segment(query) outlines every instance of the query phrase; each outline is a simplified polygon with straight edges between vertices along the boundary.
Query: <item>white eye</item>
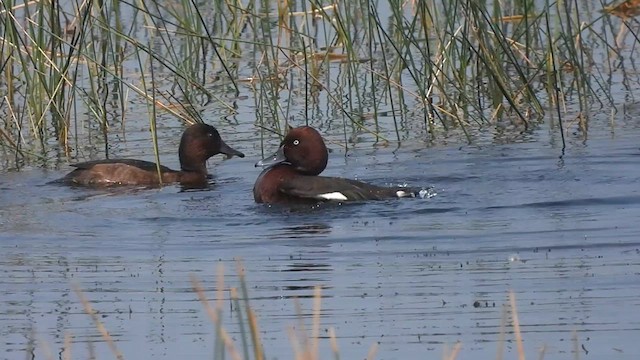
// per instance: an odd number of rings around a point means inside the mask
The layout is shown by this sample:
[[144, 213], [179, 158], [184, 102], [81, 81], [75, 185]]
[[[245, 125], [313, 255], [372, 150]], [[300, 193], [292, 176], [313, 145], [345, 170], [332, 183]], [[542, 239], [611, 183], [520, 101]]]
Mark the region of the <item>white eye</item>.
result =
[[300, 141], [297, 139], [296, 138], [293, 142], [294, 147], [295, 146], [299, 145]]

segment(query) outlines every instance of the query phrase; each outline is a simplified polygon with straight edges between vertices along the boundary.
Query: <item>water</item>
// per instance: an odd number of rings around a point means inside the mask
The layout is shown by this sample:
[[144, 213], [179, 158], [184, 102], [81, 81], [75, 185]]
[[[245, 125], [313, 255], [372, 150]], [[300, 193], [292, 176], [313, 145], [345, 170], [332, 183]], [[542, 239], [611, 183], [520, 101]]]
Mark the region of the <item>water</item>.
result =
[[[611, 139], [603, 135], [584, 142], [571, 138], [565, 156], [543, 129], [522, 143], [476, 147], [441, 145], [428, 148], [414, 141], [396, 149], [361, 146], [347, 155], [334, 145], [326, 175], [356, 178], [379, 184], [406, 183], [412, 186], [434, 186], [437, 195], [429, 199], [407, 199], [344, 205], [324, 205], [311, 209], [290, 209], [253, 204], [251, 189], [259, 171], [252, 164], [262, 156], [247, 131], [228, 136], [228, 143], [249, 155], [245, 159], [210, 160], [213, 183], [208, 190], [183, 192], [177, 185], [157, 190], [100, 191], [45, 184], [63, 175], [68, 168], [50, 171], [36, 169], [0, 174], [0, 288], [0, 359], [23, 359], [33, 346], [35, 359], [58, 358], [66, 335], [70, 336], [73, 358], [87, 358], [93, 351], [101, 359], [114, 357], [72, 288], [81, 288], [126, 359], [210, 358], [213, 354], [214, 329], [190, 284], [191, 274], [202, 280], [210, 299], [215, 299], [216, 268], [221, 262], [225, 266], [226, 286], [238, 287], [235, 259], [241, 257], [246, 268], [251, 303], [256, 312], [267, 357], [285, 359], [294, 356], [287, 333], [302, 318], [310, 328], [313, 286], [322, 286], [321, 336], [331, 327], [335, 329], [342, 358], [364, 358], [372, 344], [378, 343], [377, 359], [440, 358], [447, 347], [463, 343], [458, 359], [496, 359], [504, 308], [508, 309], [508, 291], [514, 291], [527, 357], [536, 357], [544, 346], [545, 358], [563, 359], [586, 358], [635, 359], [640, 352], [640, 234], [637, 220], [640, 206], [637, 129]], [[225, 290], [224, 323], [239, 347], [237, 319], [229, 310], [229, 292]], [[176, 167], [175, 136], [167, 136], [163, 164]], [[517, 351], [511, 326], [507, 326], [505, 358], [516, 358]], [[321, 359], [330, 357], [329, 340], [321, 340]], [[302, 315], [296, 315], [295, 297], [301, 302]]]
[[[154, 190], [91, 190], [46, 184], [71, 170], [66, 163], [104, 157], [104, 146], [94, 110], [86, 110], [84, 91], [72, 118], [78, 134], [71, 160], [63, 155], [52, 133], [42, 163], [8, 173], [17, 166], [8, 149], [0, 157], [0, 359], [64, 359], [61, 348], [71, 349], [71, 359], [116, 358], [73, 289], [81, 289], [125, 359], [201, 359], [214, 357], [214, 328], [191, 285], [191, 276], [199, 278], [212, 302], [216, 296], [216, 267], [225, 267], [224, 324], [239, 348], [241, 339], [236, 315], [229, 310], [229, 287], [239, 286], [235, 259], [244, 261], [251, 304], [256, 313], [267, 358], [288, 359], [294, 357], [288, 331], [302, 320], [310, 328], [314, 286], [322, 287], [320, 359], [331, 358], [327, 331], [334, 327], [342, 359], [363, 359], [373, 344], [378, 346], [376, 359], [422, 358], [439, 360], [446, 349], [462, 343], [458, 359], [498, 359], [501, 346], [508, 360], [517, 356], [508, 303], [508, 292], [514, 292], [526, 357], [552, 359], [636, 359], [640, 353], [640, 187], [639, 108], [633, 94], [638, 82], [632, 70], [636, 37], [627, 36], [620, 53], [627, 70], [609, 57], [609, 46], [620, 22], [600, 16], [601, 2], [588, 1], [576, 8], [586, 26], [581, 34], [594, 72], [588, 135], [578, 131], [579, 100], [575, 90], [565, 89], [562, 106], [568, 146], [563, 156], [554, 104], [547, 103], [546, 123], [531, 123], [528, 131], [509, 122], [510, 115], [481, 126], [472, 121], [467, 130], [474, 146], [467, 146], [462, 130], [452, 126], [446, 132], [437, 120], [434, 139], [423, 124], [424, 109], [409, 72], [403, 71], [404, 104], [395, 103], [369, 89], [376, 89], [367, 61], [359, 68], [358, 87], [345, 77], [347, 64], [332, 62], [320, 72], [323, 90], [308, 94], [307, 79], [283, 57], [284, 82], [271, 94], [269, 83], [240, 81], [264, 71], [265, 57], [255, 49], [257, 26], [247, 26], [235, 75], [241, 94], [229, 94], [216, 57], [208, 53], [204, 86], [225, 102], [197, 100], [196, 110], [220, 131], [227, 143], [248, 155], [245, 159], [212, 159], [209, 166], [214, 175], [210, 189], [184, 192], [178, 185]], [[404, 184], [435, 188], [435, 197], [292, 209], [254, 204], [251, 189], [260, 171], [252, 165], [263, 156], [260, 126], [272, 126], [269, 97], [278, 102], [279, 117], [300, 126], [307, 117], [326, 137], [333, 152], [325, 175], [355, 178], [377, 184]], [[149, 130], [147, 100], [128, 92], [111, 96], [105, 107], [109, 124], [109, 156], [153, 160]], [[124, 23], [140, 27], [129, 35], [145, 46], [153, 35], [155, 55], [187, 57], [191, 42], [174, 35], [170, 21], [171, 51], [159, 47], [163, 33], [148, 32], [148, 24], [136, 20], [130, 9], [122, 11]], [[162, 164], [177, 168], [176, 150], [183, 126], [171, 115], [160, 110], [157, 117]], [[137, 86], [144, 75], [152, 84], [144, 51], [128, 46], [122, 79]], [[174, 71], [158, 67], [153, 84], [161, 102], [182, 102]], [[373, 144], [372, 134], [351, 125], [345, 114], [361, 119], [370, 131], [375, 102], [381, 132], [393, 145]], [[317, 51], [334, 42], [334, 28], [315, 19]], [[89, 76], [80, 70], [73, 86], [89, 89]], [[389, 8], [382, 1], [376, 10], [393, 24]], [[229, 28], [210, 19], [205, 5], [198, 7], [212, 25]], [[403, 145], [395, 150], [395, 120]], [[278, 139], [269, 137], [264, 147], [274, 151]], [[125, 96], [126, 109], [120, 109], [117, 96]], [[348, 154], [341, 150], [346, 137], [350, 141]], [[494, 120], [492, 109], [486, 109], [485, 119]], [[411, 6], [406, 6], [407, 19], [414, 19]], [[372, 56], [382, 58], [382, 45]], [[505, 342], [500, 342], [506, 317]], [[39, 153], [39, 143], [27, 148]], [[356, 20], [354, 30], [364, 36]], [[281, 41], [274, 28], [274, 44]]]

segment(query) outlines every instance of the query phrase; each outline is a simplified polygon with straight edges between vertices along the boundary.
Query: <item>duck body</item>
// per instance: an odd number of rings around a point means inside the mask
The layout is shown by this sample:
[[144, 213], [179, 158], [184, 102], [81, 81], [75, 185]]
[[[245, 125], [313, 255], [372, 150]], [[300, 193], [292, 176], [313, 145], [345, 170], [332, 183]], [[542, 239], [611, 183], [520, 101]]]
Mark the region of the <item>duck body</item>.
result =
[[137, 185], [150, 186], [171, 183], [180, 182], [185, 179], [189, 183], [196, 183], [206, 181], [206, 173], [204, 177], [198, 172], [184, 172], [173, 170], [165, 166], [160, 165], [160, 178], [158, 175], [158, 171], [156, 163], [134, 159], [115, 159], [113, 160], [98, 160], [79, 163], [70, 165], [76, 168], [63, 178], [64, 182], [71, 184], [85, 185], [90, 186], [133, 186]]
[[212, 126], [205, 124], [195, 124], [186, 129], [182, 136], [179, 149], [179, 154], [181, 170], [173, 170], [165, 166], [157, 166], [155, 162], [133, 159], [109, 159], [84, 162], [70, 165], [76, 168], [59, 181], [71, 185], [106, 187], [111, 186], [157, 186], [161, 184], [180, 183], [184, 185], [199, 186], [206, 186], [208, 176], [206, 162], [210, 157], [220, 153], [232, 156], [244, 157], [244, 154], [228, 146], [221, 138], [217, 130]]
[[383, 187], [345, 178], [318, 176], [326, 167], [328, 160], [328, 151], [320, 134], [313, 128], [305, 126], [292, 129], [288, 133], [275, 154], [258, 162], [255, 166], [266, 166], [256, 181], [253, 191], [254, 199], [257, 203], [266, 203], [270, 204], [296, 202], [337, 201], [341, 202], [375, 200], [404, 197], [413, 197], [417, 196], [417, 191], [402, 187]]

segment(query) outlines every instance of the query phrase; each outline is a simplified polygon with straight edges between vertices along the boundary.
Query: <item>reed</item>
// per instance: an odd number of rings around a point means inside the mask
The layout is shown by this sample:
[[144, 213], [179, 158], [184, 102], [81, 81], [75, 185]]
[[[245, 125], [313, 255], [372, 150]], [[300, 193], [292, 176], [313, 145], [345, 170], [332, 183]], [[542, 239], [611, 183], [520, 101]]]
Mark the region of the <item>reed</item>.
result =
[[[249, 359], [259, 360], [267, 358], [260, 338], [256, 315], [249, 303], [249, 295], [247, 291], [247, 282], [242, 263], [237, 261], [237, 277], [243, 303], [241, 306], [237, 288], [226, 285], [223, 265], [218, 265], [213, 295], [208, 295], [205, 285], [195, 276], [191, 276], [192, 288], [213, 326], [215, 334], [215, 344], [214, 359], [223, 359], [230, 358], [234, 360]], [[300, 302], [293, 300], [297, 319], [295, 326], [290, 327], [287, 332], [291, 346], [293, 358], [299, 360], [316, 360], [321, 358], [319, 345], [321, 338], [322, 289], [318, 286], [314, 289], [312, 299], [311, 326], [308, 331]], [[512, 332], [516, 345], [518, 359], [525, 359], [525, 349], [520, 326], [515, 295], [511, 290], [504, 308], [497, 345], [496, 359], [503, 359], [507, 334]], [[99, 318], [90, 302], [80, 288], [75, 285], [74, 290], [83, 306], [86, 313], [91, 317], [98, 332], [116, 359], [124, 359], [125, 355], [118, 349], [117, 344]], [[232, 310], [237, 316], [241, 350], [224, 325], [223, 308], [224, 300], [231, 300]], [[334, 327], [329, 327], [327, 339], [334, 359], [341, 359], [338, 343]], [[72, 334], [67, 333], [64, 338], [63, 348], [58, 351], [64, 359], [72, 359]], [[463, 344], [457, 341], [451, 349], [444, 348], [443, 359], [455, 360], [463, 350]], [[33, 341], [26, 352], [32, 353], [38, 345], [45, 354], [54, 354], [47, 343]], [[365, 359], [374, 359], [378, 349], [378, 343], [374, 342], [369, 348]], [[573, 352], [577, 358], [580, 351], [580, 345], [575, 331], [572, 337]], [[542, 347], [539, 351], [539, 360], [544, 358], [546, 348]], [[89, 344], [90, 357], [95, 359], [91, 344]], [[225, 299], [225, 293], [229, 293], [229, 297]], [[249, 346], [248, 338], [252, 339]]]
[[[293, 117], [296, 124], [319, 122], [344, 133], [346, 149], [363, 135], [375, 142], [434, 139], [452, 133], [471, 143], [479, 129], [490, 127], [513, 129], [513, 134], [532, 131], [547, 123], [562, 133], [575, 124], [586, 135], [594, 107], [617, 106], [613, 78], [622, 70], [622, 85], [630, 91], [638, 76], [629, 60], [635, 50], [626, 40], [632, 13], [625, 17], [608, 7], [603, 15], [601, 2], [593, 0], [583, 7], [574, 1], [435, 1], [361, 0], [352, 2], [219, 0], [203, 5], [190, 0], [166, 3], [126, 2], [117, 1], [21, 2], [10, 0], [0, 3], [0, 33], [3, 39], [0, 51], [0, 88], [4, 95], [0, 102], [0, 144], [4, 163], [13, 168], [37, 161], [45, 166], [57, 153], [68, 159], [85, 156], [77, 150], [96, 135], [93, 145], [108, 156], [109, 144], [115, 129], [124, 133], [132, 105], [153, 102], [156, 108], [184, 122], [200, 121], [202, 108], [213, 105], [231, 114], [238, 112], [226, 98], [242, 95], [254, 98], [256, 118], [254, 123], [262, 138], [281, 133]], [[149, 136], [156, 148], [158, 139]]]

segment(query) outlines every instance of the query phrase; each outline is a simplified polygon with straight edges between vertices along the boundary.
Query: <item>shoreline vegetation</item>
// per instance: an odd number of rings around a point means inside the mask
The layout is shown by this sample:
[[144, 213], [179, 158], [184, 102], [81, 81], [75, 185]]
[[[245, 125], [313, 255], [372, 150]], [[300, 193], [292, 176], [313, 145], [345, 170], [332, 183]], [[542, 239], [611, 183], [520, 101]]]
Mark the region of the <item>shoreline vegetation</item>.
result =
[[[476, 1], [294, 1], [218, 0], [203, 4], [185, 0], [157, 3], [117, 1], [19, 2], [10, 0], [1, 2], [0, 97], [0, 158], [4, 169], [19, 169], [26, 165], [47, 166], [55, 156], [67, 161], [83, 158], [77, 150], [88, 143], [108, 158], [110, 143], [118, 132], [126, 134], [128, 123], [148, 128], [157, 158], [157, 118], [159, 113], [186, 123], [201, 121], [203, 111], [212, 106], [229, 115], [237, 113], [232, 100], [241, 96], [251, 97], [255, 105], [254, 132], [261, 142], [275, 134], [282, 135], [295, 108], [299, 124], [313, 121], [319, 103], [327, 103], [337, 128], [344, 132], [345, 148], [359, 133], [377, 144], [402, 143], [402, 128], [419, 129], [414, 137], [426, 142], [454, 132], [464, 141], [473, 143], [473, 132], [489, 126], [513, 135], [534, 130], [546, 122], [564, 140], [565, 131], [576, 132], [586, 138], [592, 116], [597, 111], [611, 117], [621, 104], [615, 99], [621, 91], [633, 98], [632, 85], [639, 81], [633, 60], [637, 36], [630, 22], [638, 12], [637, 0], [628, 0], [621, 5], [607, 7], [598, 0], [584, 2], [515, 0], [498, 2]], [[139, 108], [135, 119], [131, 119], [132, 106]], [[146, 112], [147, 121], [138, 117]]]
[[[236, 261], [238, 286], [234, 287], [225, 284], [224, 266], [220, 263], [217, 268], [215, 285], [207, 286], [192, 274], [191, 279], [193, 292], [200, 302], [213, 327], [215, 334], [213, 359], [247, 360], [251, 359], [260, 360], [274, 358], [263, 345], [259, 326], [258, 315], [251, 306], [245, 271], [241, 261]], [[318, 285], [310, 296], [312, 307], [311, 311], [304, 312], [299, 301], [294, 298], [294, 306], [296, 314], [296, 323], [285, 329], [290, 342], [293, 358], [299, 360], [313, 360], [330, 357], [326, 354], [320, 355], [320, 341], [328, 341], [332, 359], [341, 359], [339, 341], [333, 326], [321, 331], [322, 298], [322, 289]], [[505, 358], [506, 343], [514, 341], [517, 359], [525, 359], [525, 348], [523, 338], [521, 333], [515, 294], [510, 290], [506, 303], [502, 307], [502, 318], [496, 346], [496, 360]], [[99, 312], [94, 307], [79, 286], [75, 285], [74, 290], [86, 313], [91, 317], [97, 332], [115, 359], [122, 360], [128, 357], [119, 350], [116, 342], [100, 319]], [[55, 349], [49, 344], [33, 340], [28, 343], [35, 347], [27, 350], [27, 354], [33, 354], [36, 349], [40, 349], [47, 358], [54, 358], [53, 353], [58, 354], [63, 359], [71, 359], [73, 347], [73, 334], [67, 332], [61, 349]], [[449, 347], [444, 346], [442, 359], [455, 360], [464, 349], [465, 344], [458, 342]], [[236, 332], [230, 333], [223, 320], [230, 316], [223, 316], [225, 304], [231, 304], [231, 320], [237, 322]], [[581, 350], [577, 334], [574, 332], [568, 356], [578, 360]], [[365, 359], [372, 360], [376, 358], [379, 343], [373, 342], [367, 350], [363, 345]], [[543, 346], [537, 350], [537, 359], [544, 359], [547, 347]], [[97, 358], [92, 344], [88, 343], [91, 359]], [[310, 327], [305, 323], [305, 319], [311, 319]], [[101, 359], [107, 354], [101, 354]], [[210, 295], [211, 290], [215, 295]]]

